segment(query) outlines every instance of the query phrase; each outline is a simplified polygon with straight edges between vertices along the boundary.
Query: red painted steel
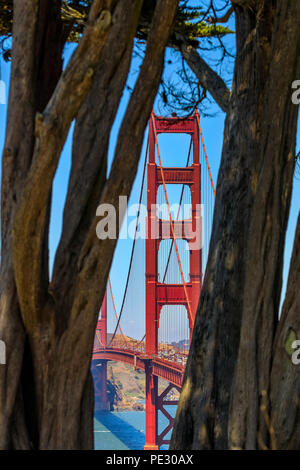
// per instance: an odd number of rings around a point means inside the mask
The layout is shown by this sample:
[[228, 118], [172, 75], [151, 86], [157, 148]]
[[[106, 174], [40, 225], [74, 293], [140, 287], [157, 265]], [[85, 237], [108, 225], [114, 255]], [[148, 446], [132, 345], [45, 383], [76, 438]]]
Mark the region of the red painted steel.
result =
[[[108, 404], [106, 387], [107, 381], [107, 360], [101, 360], [100, 365], [93, 354], [92, 368], [91, 368], [94, 381], [95, 407], [95, 411], [99, 411], [108, 410], [109, 405]], [[101, 317], [97, 324], [97, 331], [99, 339], [100, 347], [105, 348], [107, 347], [107, 294], [105, 291], [105, 295], [102, 303], [101, 310]]]
[[153, 374], [153, 366], [151, 360], [147, 360], [145, 363], [146, 389], [146, 411], [145, 415], [146, 427], [145, 425], [146, 433], [146, 440], [144, 448], [146, 450], [157, 450], [159, 449], [157, 437], [158, 435], [158, 402], [157, 404], [158, 396], [158, 377]]
[[170, 383], [167, 387], [157, 399], [157, 406], [158, 410], [162, 412], [167, 419], [168, 420], [168, 424], [162, 432], [158, 435], [157, 439], [159, 447], [165, 444], [169, 444], [169, 440], [165, 439], [165, 437], [168, 433], [173, 427], [174, 423], [174, 418], [170, 414], [165, 408], [165, 406], [171, 406], [169, 405], [178, 406], [178, 400], [172, 400], [168, 399], [168, 395], [172, 390], [174, 388], [180, 392], [179, 388]]
[[[192, 206], [192, 213], [191, 228], [189, 222], [189, 236], [184, 237], [190, 244], [192, 240], [191, 231], [195, 233], [197, 220], [201, 215], [200, 209], [201, 199], [201, 173], [199, 159], [199, 133], [196, 114], [186, 119], [181, 119], [177, 117], [163, 118], [156, 116], [149, 122], [149, 152], [147, 206], [148, 213], [147, 224], [146, 255], [146, 353], [149, 357], [158, 355], [158, 333], [160, 313], [163, 305], [186, 305], [189, 319], [190, 337], [191, 338], [202, 282], [202, 254], [201, 249], [190, 249], [190, 283], [185, 285], [181, 284], [175, 285], [158, 282], [158, 253], [161, 240], [166, 238], [163, 226], [168, 221], [160, 221], [154, 213], [152, 209], [156, 202], [158, 187], [162, 184], [184, 184], [190, 186]], [[187, 133], [191, 135], [193, 144], [193, 162], [190, 168], [165, 168], [161, 169], [156, 163], [155, 157], [156, 133]], [[170, 416], [166, 411], [169, 422], [166, 432], [161, 433], [161, 438], [152, 430], [157, 429], [157, 415], [158, 405], [157, 390], [153, 381], [154, 369], [150, 367], [145, 370], [146, 374], [147, 392], [152, 398], [146, 397], [146, 440], [145, 449], [154, 448], [162, 443], [164, 437], [171, 428], [172, 421]], [[175, 236], [182, 227], [182, 222], [174, 222], [174, 230]], [[187, 304], [189, 298], [190, 308]], [[152, 411], [155, 406], [156, 412]], [[155, 227], [155, 238], [153, 233]], [[169, 238], [173, 238], [170, 233]]]
[[107, 292], [105, 292], [105, 295], [102, 303], [101, 310], [101, 316], [97, 323], [97, 332], [98, 330], [100, 336], [101, 346], [105, 348], [107, 347]]
[[107, 382], [107, 360], [102, 360], [100, 361], [93, 358], [91, 370], [92, 372], [94, 383], [95, 407], [94, 406], [95, 411], [105, 411], [109, 410], [109, 403], [107, 399], [107, 390], [106, 386]]
[[[114, 348], [116, 347], [108, 349], [100, 348], [98, 350], [94, 350], [93, 359], [97, 363], [106, 360], [121, 362], [142, 370], [146, 369], [145, 363], [150, 359], [146, 355], [133, 350], [127, 350], [120, 348]], [[185, 368], [183, 365], [163, 359], [153, 357], [151, 360], [152, 364], [152, 370], [153, 374], [173, 384], [174, 386], [181, 387]]]

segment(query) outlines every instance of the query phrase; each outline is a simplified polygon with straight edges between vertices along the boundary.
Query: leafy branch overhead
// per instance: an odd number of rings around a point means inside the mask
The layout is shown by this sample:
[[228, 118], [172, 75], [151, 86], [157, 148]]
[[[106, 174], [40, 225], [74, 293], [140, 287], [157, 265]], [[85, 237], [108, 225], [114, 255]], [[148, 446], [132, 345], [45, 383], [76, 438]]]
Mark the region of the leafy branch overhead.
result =
[[[174, 26], [171, 42], [174, 44], [178, 35], [185, 38], [191, 46], [198, 46], [198, 39], [206, 37], [221, 37], [227, 34], [234, 33], [228, 27], [214, 24], [212, 24], [211, 19], [206, 17], [206, 12], [200, 8], [191, 8], [186, 5], [187, 1], [183, 1], [178, 10]], [[78, 42], [86, 24], [91, 4], [91, 0], [82, 1], [78, 0], [62, 1], [61, 14], [64, 32], [69, 42]], [[144, 0], [139, 25], [137, 29], [136, 37], [142, 41], [147, 39], [156, 3], [156, 0]], [[6, 38], [12, 35], [13, 11], [13, 0], [3, 0], [0, 12], [0, 36]], [[4, 58], [9, 59], [10, 53], [4, 51]]]

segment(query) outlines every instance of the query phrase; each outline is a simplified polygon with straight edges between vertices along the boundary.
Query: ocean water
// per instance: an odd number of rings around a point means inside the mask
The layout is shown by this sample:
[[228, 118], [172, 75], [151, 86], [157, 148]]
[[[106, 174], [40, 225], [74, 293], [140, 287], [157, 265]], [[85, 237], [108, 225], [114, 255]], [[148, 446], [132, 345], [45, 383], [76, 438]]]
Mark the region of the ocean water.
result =
[[[95, 448], [97, 450], [143, 450], [145, 442], [145, 413], [142, 411], [125, 411], [119, 412], [116, 411], [112, 412], [96, 412], [94, 419], [94, 426]], [[159, 412], [158, 421], [159, 433], [166, 426], [168, 422], [164, 415]], [[176, 410], [176, 406], [166, 406], [166, 408], [171, 415], [175, 416]], [[165, 445], [160, 449], [165, 450], [169, 447]], [[167, 436], [169, 439], [171, 432]]]

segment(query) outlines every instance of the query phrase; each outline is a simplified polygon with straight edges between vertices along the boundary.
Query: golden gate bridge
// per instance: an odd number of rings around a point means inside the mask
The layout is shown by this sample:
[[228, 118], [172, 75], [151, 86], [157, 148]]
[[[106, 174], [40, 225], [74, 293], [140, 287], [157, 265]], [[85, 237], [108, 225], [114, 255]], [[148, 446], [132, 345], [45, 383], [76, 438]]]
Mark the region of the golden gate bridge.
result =
[[[108, 410], [107, 385], [107, 361], [119, 361], [145, 371], [145, 450], [153, 450], [170, 443], [167, 437], [173, 426], [174, 419], [165, 407], [178, 404], [178, 400], [170, 399], [172, 389], [181, 390], [186, 363], [208, 254], [215, 194], [214, 186], [197, 109], [194, 114], [186, 118], [174, 116], [167, 118], [152, 114], [149, 123], [149, 132], [139, 202], [139, 208], [144, 204], [147, 209], [143, 219], [140, 208], [137, 215], [129, 267], [121, 307], [117, 313], [110, 277], [102, 305], [96, 331], [92, 362], [95, 393], [95, 410]], [[163, 166], [163, 156], [160, 151], [159, 136], [165, 134], [188, 134], [190, 141], [185, 165], [180, 167]], [[143, 321], [144, 335], [138, 339], [125, 333], [134, 314]], [[158, 431], [158, 415], [160, 411], [167, 419], [167, 424], [163, 430]], [[170, 202], [171, 189], [179, 188], [175, 211]], [[107, 322], [113, 316], [116, 322], [113, 334], [107, 335]], [[159, 394], [158, 378], [166, 380], [166, 388]], [[140, 226], [143, 221], [146, 227], [146, 237], [140, 237]], [[176, 154], [171, 161], [176, 161]], [[163, 207], [162, 212], [156, 209]]]

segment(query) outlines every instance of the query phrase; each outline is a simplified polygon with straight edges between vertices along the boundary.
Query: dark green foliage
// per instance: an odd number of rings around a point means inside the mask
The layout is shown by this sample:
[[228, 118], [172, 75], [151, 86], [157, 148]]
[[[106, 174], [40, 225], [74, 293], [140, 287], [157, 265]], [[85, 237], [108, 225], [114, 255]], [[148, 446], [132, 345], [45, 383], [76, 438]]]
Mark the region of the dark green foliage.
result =
[[201, 7], [195, 8], [190, 8], [186, 5], [187, 1], [184, 1], [178, 11], [176, 19], [176, 23], [174, 28], [174, 32], [177, 32], [186, 38], [190, 42], [196, 41], [201, 38], [205, 37], [209, 37], [224, 36], [225, 34], [229, 34], [233, 32], [229, 28], [213, 24], [208, 24], [207, 21], [208, 20], [207, 13]]
[[[13, 0], [3, 0], [0, 10], [0, 36], [7, 37], [11, 34], [12, 29], [13, 7]], [[5, 58], [9, 58], [7, 57], [4, 55]]]

